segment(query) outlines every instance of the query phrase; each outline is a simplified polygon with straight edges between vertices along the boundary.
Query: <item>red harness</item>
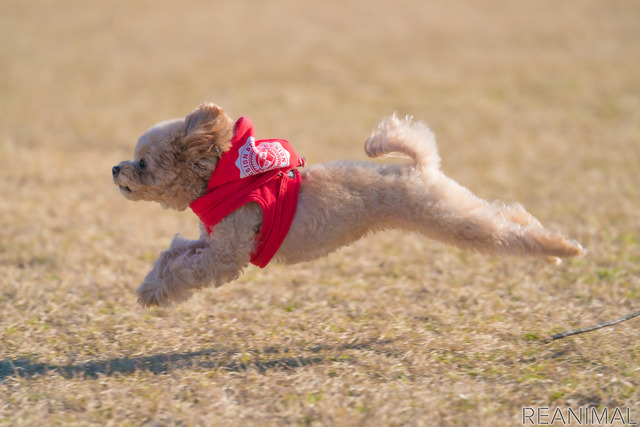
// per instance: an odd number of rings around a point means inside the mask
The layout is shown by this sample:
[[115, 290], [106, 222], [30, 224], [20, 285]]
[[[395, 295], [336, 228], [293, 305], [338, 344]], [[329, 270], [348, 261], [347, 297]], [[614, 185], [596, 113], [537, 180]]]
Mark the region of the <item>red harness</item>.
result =
[[193, 201], [189, 206], [205, 225], [206, 230], [210, 234], [214, 226], [233, 211], [250, 202], [259, 203], [263, 213], [263, 222], [258, 237], [258, 245], [251, 256], [251, 262], [261, 268], [265, 267], [276, 253], [288, 232], [294, 217], [302, 178], [297, 168], [305, 165], [305, 159], [299, 156], [288, 141], [280, 139], [254, 140], [254, 126], [247, 117], [241, 117], [235, 124], [231, 148], [222, 155], [212, 175], [207, 188], [207, 194]]

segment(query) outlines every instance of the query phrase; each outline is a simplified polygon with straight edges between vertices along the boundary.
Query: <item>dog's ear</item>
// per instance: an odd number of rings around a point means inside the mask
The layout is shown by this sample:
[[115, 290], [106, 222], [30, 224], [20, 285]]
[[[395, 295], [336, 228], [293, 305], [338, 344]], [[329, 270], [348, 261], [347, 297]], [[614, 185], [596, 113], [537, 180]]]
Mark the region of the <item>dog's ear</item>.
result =
[[185, 159], [196, 161], [216, 160], [230, 147], [230, 143], [233, 130], [233, 125], [231, 120], [227, 115], [222, 108], [212, 103], [202, 104], [185, 118], [185, 134], [180, 142], [182, 154]]

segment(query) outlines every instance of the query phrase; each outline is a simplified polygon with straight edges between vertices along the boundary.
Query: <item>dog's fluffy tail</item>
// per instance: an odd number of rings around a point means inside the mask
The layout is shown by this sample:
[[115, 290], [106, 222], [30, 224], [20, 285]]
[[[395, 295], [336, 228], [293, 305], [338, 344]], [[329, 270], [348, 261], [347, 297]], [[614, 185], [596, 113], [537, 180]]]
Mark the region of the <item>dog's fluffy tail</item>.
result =
[[365, 152], [369, 157], [376, 158], [399, 153], [409, 157], [416, 168], [424, 170], [440, 170], [440, 160], [434, 135], [425, 123], [419, 121], [412, 122], [413, 117], [407, 116], [403, 119], [399, 119], [395, 114], [386, 118], [374, 128], [370, 137], [365, 143]]

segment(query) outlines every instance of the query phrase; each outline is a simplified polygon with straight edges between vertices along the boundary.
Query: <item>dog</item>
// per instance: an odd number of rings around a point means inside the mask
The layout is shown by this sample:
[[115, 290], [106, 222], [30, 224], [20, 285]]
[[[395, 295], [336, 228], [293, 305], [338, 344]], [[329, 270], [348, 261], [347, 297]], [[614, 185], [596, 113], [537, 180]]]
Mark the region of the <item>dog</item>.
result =
[[375, 127], [364, 145], [366, 154], [373, 159], [399, 152], [410, 159], [406, 164], [342, 161], [303, 167], [305, 162], [285, 140], [255, 140], [250, 120], [244, 117], [235, 122], [217, 105], [206, 102], [185, 117], [158, 123], [140, 137], [134, 151], [134, 160], [121, 162], [112, 168], [113, 181], [126, 199], [159, 202], [162, 207], [183, 210], [189, 207], [200, 217], [201, 237], [194, 241], [175, 235], [169, 248], [161, 253], [137, 291], [141, 306], [168, 306], [185, 301], [198, 289], [220, 285], [238, 278], [251, 261], [262, 268], [270, 261], [291, 264], [322, 257], [376, 230], [400, 229], [419, 233], [462, 249], [497, 255], [532, 255], [557, 264], [563, 258], [582, 256], [585, 251], [578, 242], [546, 229], [519, 204], [489, 203], [442, 173], [434, 135], [424, 123], [394, 115], [385, 119]]

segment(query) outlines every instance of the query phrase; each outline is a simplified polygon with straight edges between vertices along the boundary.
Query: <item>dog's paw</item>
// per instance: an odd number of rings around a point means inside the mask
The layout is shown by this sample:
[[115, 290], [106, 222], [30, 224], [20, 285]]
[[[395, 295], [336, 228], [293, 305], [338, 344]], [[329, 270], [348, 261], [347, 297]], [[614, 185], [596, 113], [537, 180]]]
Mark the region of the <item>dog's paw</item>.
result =
[[183, 286], [178, 286], [174, 283], [165, 279], [161, 280], [156, 280], [147, 278], [139, 287], [137, 291], [138, 298], [137, 303], [144, 307], [149, 307], [158, 306], [167, 308], [172, 306], [177, 303], [183, 302], [189, 299], [192, 295], [192, 291]]
[[562, 264], [562, 260], [560, 258], [553, 256], [546, 256], [542, 259], [544, 259], [544, 261], [551, 264], [560, 265]]
[[138, 296], [137, 303], [144, 307], [161, 306], [166, 306], [166, 298], [163, 291], [162, 283], [158, 282], [158, 281], [147, 278], [139, 287], [136, 292]]

